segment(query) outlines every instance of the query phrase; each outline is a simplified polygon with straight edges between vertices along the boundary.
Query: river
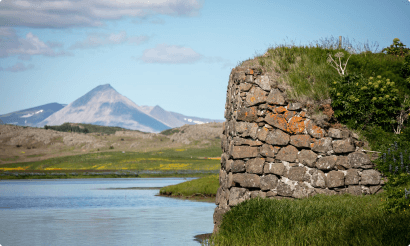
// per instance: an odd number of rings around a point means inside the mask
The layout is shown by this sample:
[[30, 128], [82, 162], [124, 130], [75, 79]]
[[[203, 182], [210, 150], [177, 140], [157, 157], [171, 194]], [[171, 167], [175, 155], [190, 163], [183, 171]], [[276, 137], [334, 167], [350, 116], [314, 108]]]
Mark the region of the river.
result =
[[[181, 178], [131, 178], [119, 179], [77, 179], [35, 180], [0, 180], [0, 246], [71, 245], [197, 245], [201, 244], [193, 239], [195, 235], [213, 232], [212, 218], [215, 204], [156, 196], [160, 190], [156, 188], [179, 183], [188, 180]], [[139, 189], [125, 189], [123, 188], [140, 187]]]

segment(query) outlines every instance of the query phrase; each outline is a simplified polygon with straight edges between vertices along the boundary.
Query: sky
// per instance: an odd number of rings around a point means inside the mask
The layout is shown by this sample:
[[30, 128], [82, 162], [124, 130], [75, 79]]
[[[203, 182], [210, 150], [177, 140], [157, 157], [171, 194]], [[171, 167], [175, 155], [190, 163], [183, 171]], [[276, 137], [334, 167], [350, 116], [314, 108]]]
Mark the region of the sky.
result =
[[228, 81], [231, 70], [242, 61], [264, 54], [269, 47], [293, 44], [306, 46], [319, 40], [342, 37], [349, 39], [354, 45], [371, 44], [373, 48], [378, 43], [378, 51], [391, 45], [395, 37], [410, 48], [410, 0], [342, 0], [338, 1], [322, 0], [252, 0], [50, 0], [0, 0], [0, 115], [20, 110], [55, 102], [63, 104], [69, 104], [100, 84], [108, 84], [138, 105], [159, 106], [166, 110], [192, 116], [214, 119], [223, 119]]

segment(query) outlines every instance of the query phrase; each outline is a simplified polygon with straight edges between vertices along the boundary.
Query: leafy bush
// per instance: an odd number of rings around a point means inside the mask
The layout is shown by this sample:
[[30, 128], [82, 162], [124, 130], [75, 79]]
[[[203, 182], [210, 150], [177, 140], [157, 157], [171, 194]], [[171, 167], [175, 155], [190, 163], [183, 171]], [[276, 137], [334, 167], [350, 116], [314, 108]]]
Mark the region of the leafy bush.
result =
[[400, 100], [398, 97], [398, 90], [395, 85], [394, 81], [377, 76], [376, 78], [370, 77], [369, 79], [365, 79], [362, 74], [353, 74], [349, 75], [341, 76], [339, 80], [334, 82], [330, 91], [332, 98], [332, 106], [335, 112], [335, 117], [342, 123], [359, 130], [369, 124], [373, 124], [381, 126], [384, 130], [390, 130], [391, 125], [395, 123], [394, 119], [396, 115], [401, 109]]
[[403, 47], [407, 46], [400, 42], [400, 39], [396, 38], [393, 39], [393, 44], [388, 47], [383, 49], [382, 52], [385, 52], [390, 55], [400, 56], [404, 56], [409, 53], [410, 49], [410, 48], [405, 48]]

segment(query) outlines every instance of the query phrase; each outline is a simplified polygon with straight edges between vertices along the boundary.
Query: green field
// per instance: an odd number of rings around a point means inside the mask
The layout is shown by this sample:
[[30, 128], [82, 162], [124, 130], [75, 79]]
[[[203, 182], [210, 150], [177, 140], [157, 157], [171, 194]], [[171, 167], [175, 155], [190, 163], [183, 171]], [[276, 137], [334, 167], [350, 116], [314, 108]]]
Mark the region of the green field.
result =
[[[150, 152], [112, 152], [92, 153], [88, 154], [55, 158], [40, 161], [19, 163], [5, 164], [1, 166], [0, 170], [7, 171], [30, 170], [156, 170], [160, 171], [164, 170], [218, 170], [220, 161], [216, 158], [221, 155], [221, 148], [213, 147], [215, 148], [201, 149], [168, 149], [160, 151]], [[216, 159], [207, 159], [213, 157]]]

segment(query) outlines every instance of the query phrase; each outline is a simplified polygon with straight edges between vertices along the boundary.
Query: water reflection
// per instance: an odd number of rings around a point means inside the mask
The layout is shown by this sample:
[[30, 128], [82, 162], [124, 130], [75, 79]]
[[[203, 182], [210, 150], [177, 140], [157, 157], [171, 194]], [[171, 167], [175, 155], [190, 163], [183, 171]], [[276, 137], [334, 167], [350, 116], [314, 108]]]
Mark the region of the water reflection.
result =
[[159, 190], [123, 189], [111, 189], [115, 188], [144, 187], [158, 187], [183, 182], [185, 179], [100, 179], [68, 180], [0, 181], [0, 245], [7, 245], [152, 245], [200, 245], [193, 240], [195, 235], [212, 232], [213, 227], [212, 216], [215, 205], [210, 203], [195, 202], [156, 196]]

